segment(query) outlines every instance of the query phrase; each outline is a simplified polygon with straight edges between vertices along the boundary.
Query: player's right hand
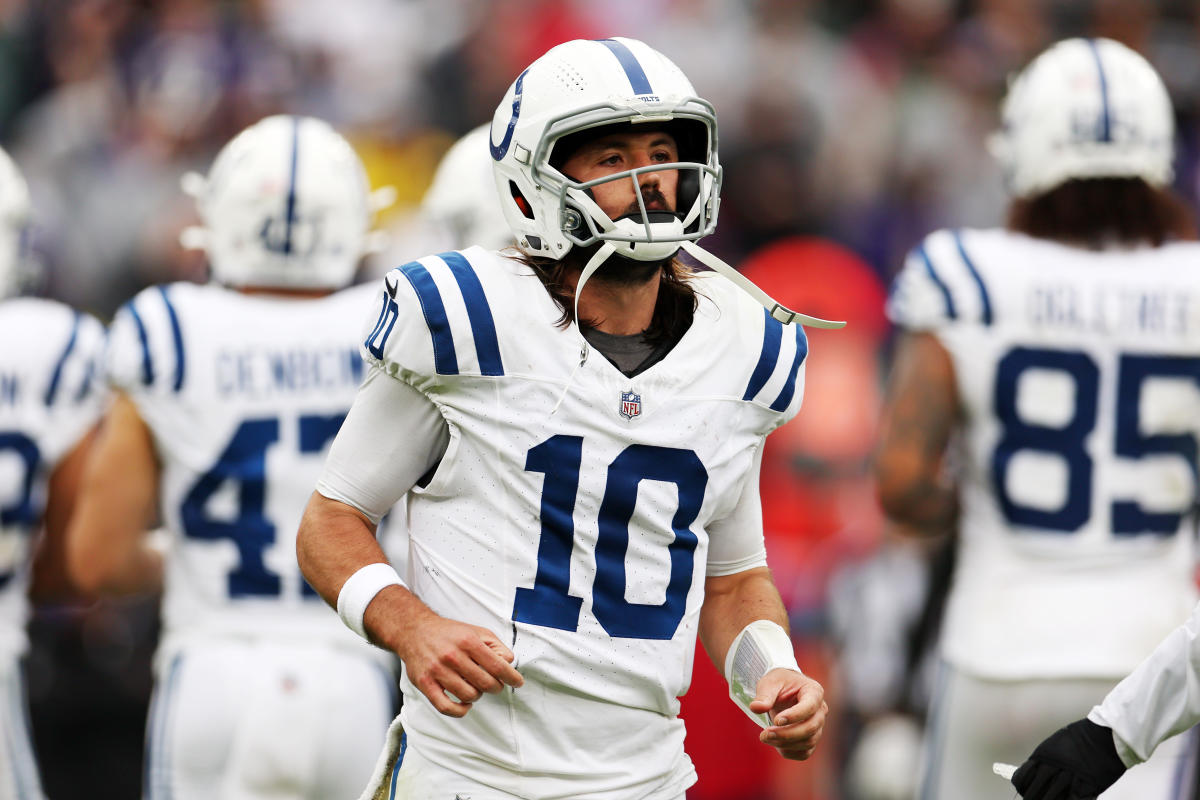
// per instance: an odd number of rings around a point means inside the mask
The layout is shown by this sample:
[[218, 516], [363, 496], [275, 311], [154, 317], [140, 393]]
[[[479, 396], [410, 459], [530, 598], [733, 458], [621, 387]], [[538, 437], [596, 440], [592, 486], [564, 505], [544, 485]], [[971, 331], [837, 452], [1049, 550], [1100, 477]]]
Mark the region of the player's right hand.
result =
[[1047, 737], [1015, 772], [1011, 781], [1025, 800], [1093, 800], [1121, 777], [1126, 768], [1116, 751], [1112, 730], [1096, 724], [1085, 718], [1072, 723]]
[[518, 687], [523, 686], [523, 678], [512, 665], [516, 655], [494, 634], [485, 628], [430, 614], [413, 631], [402, 657], [408, 678], [429, 700], [440, 713], [454, 717], [464, 717], [483, 693], [498, 694], [507, 686]]

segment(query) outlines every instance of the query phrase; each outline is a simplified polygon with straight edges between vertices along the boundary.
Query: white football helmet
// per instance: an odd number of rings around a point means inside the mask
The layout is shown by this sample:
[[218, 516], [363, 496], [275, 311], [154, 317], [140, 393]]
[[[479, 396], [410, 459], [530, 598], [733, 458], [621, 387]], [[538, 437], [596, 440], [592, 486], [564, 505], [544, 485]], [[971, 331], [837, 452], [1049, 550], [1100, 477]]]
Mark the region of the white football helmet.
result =
[[1041, 54], [1016, 77], [1002, 106], [1002, 128], [988, 143], [1003, 168], [1011, 194], [1021, 198], [1043, 193], [1073, 178], [1138, 177], [1157, 187], [1171, 182], [1174, 130], [1171, 102], [1159, 75], [1143, 57], [1114, 40], [1073, 38], [1057, 43]]
[[[593, 41], [576, 39], [554, 47], [531, 64], [513, 83], [498, 107], [491, 124], [490, 147], [501, 207], [518, 245], [529, 254], [560, 259], [574, 247], [609, 242], [616, 254], [636, 260], [655, 261], [671, 257], [684, 241], [695, 241], [713, 232], [716, 223], [721, 170], [718, 160], [716, 119], [712, 104], [698, 97], [685, 75], [666, 57], [638, 40], [618, 38]], [[555, 146], [563, 137], [585, 130], [620, 123], [669, 125], [679, 147], [679, 162], [641, 167], [585, 183], [571, 180], [550, 162]], [[591, 198], [588, 188], [607, 181], [628, 180], [638, 187], [641, 173], [667, 169], [679, 171], [677, 212], [646, 211], [639, 187], [636, 195], [644, 213], [610, 219]]]
[[217, 155], [206, 179], [192, 172], [184, 178], [184, 190], [195, 197], [204, 227], [186, 229], [182, 238], [183, 246], [206, 249], [214, 278], [227, 285], [278, 288], [339, 288], [351, 282], [361, 256], [367, 251], [372, 203], [364, 167], [350, 144], [327, 123], [312, 117], [278, 115], [263, 119], [235, 136]]
[[425, 222], [437, 231], [438, 238], [454, 249], [462, 249], [472, 245], [498, 250], [513, 244], [513, 236], [497, 195], [488, 144], [489, 126], [485, 124], [467, 133], [450, 148], [439, 163], [431, 185], [422, 199], [421, 212]]
[[25, 180], [11, 158], [4, 150], [0, 148], [0, 299], [16, 294], [21, 287], [26, 269], [29, 265], [27, 250], [31, 208], [30, 193]]

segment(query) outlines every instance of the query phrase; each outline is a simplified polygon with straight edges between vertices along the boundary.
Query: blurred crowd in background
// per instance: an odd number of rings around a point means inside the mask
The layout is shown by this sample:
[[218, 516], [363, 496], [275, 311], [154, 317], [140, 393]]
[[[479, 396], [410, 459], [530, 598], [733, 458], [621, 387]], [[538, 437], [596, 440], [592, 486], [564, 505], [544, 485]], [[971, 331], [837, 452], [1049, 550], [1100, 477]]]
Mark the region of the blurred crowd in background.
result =
[[[375, 186], [396, 186], [398, 199], [382, 218], [391, 243], [363, 267], [365, 279], [427, 252], [417, 209], [440, 157], [459, 136], [489, 119], [508, 84], [534, 58], [564, 39], [623, 35], [642, 39], [674, 59], [718, 113], [724, 180], [718, 233], [704, 245], [744, 270], [783, 303], [819, 316], [851, 321], [845, 333], [813, 332], [804, 412], [769, 443], [763, 474], [764, 514], [772, 567], [790, 610], [801, 663], [824, 681], [837, 716], [818, 760], [804, 765], [784, 764], [755, 742], [752, 722], [735, 718], [722, 723], [750, 726], [717, 739], [699, 703], [684, 708], [702, 781], [688, 797], [717, 800], [886, 798], [856, 763], [859, 733], [896, 711], [919, 721], [922, 708], [921, 654], [936, 633], [936, 581], [948, 556], [946, 542], [915, 548], [886, 530], [867, 474], [887, 357], [886, 285], [909, 249], [934, 227], [1001, 225], [1007, 203], [1000, 174], [986, 147], [1007, 77], [1053, 40], [1070, 35], [1108, 36], [1138, 49], [1160, 70], [1173, 97], [1179, 126], [1176, 188], [1192, 202], [1200, 192], [1200, 10], [1183, 0], [32, 0], [0, 0], [0, 139], [25, 173], [35, 201], [34, 251], [41, 267], [35, 290], [106, 318], [148, 283], [206, 279], [203, 255], [179, 247], [179, 230], [195, 221], [193, 203], [178, 187], [185, 171], [205, 171], [218, 148], [244, 126], [275, 112], [323, 116], [355, 143]], [[37, 611], [30, 679], [35, 734], [50, 797], [133, 798], [139, 796], [141, 743], [156, 622], [154, 601], [117, 605], [66, 601]], [[873, 762], [914, 772], [901, 734]], [[698, 658], [697, 696], [711, 697], [724, 689], [714, 670]], [[747, 739], [762, 755], [742, 756], [733, 739]]]

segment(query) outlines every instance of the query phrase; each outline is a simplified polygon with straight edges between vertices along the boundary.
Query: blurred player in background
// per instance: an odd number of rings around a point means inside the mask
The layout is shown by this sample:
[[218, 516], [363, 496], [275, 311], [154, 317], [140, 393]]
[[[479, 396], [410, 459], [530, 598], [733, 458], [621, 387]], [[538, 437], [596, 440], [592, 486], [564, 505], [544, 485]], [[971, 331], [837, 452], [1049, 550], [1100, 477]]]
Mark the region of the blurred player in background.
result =
[[[1162, 742], [1200, 723], [1200, 604], [1187, 621], [1169, 634], [1142, 664], [1116, 686], [1087, 716], [1059, 729], [1042, 742], [1011, 778], [1025, 800], [1089, 800], [1108, 788], [1130, 768], [1146, 761]], [[1186, 782], [1178, 788], [1188, 793], [1192, 786]]]
[[499, 250], [514, 244], [513, 235], [506, 222], [496, 189], [489, 146], [490, 125], [485, 124], [474, 129], [463, 136], [449, 149], [439, 163], [431, 184], [422, 199], [420, 211], [424, 232], [438, 242], [428, 249], [438, 251], [478, 246], [491, 250]]
[[[103, 383], [98, 379], [104, 343], [104, 328], [97, 320], [51, 300], [16, 297], [25, 261], [30, 200], [25, 181], [6, 152], [0, 150], [0, 797], [18, 800], [41, 800], [43, 795], [31, 744], [20, 660], [29, 645], [26, 634], [33, 553], [38, 548], [39, 572], [49, 577], [61, 573], [62, 543], [75, 500], [94, 427], [103, 412]], [[42, 539], [35, 539], [41, 526]]]
[[[1048, 732], [1082, 715], [1187, 615], [1195, 601], [1192, 514], [1197, 498], [1197, 425], [1200, 410], [1200, 247], [1178, 240], [1195, 238], [1190, 212], [1168, 189], [1172, 177], [1173, 121], [1170, 101], [1157, 73], [1141, 56], [1115, 41], [1072, 39], [1054, 45], [1030, 64], [1011, 85], [994, 145], [1013, 196], [1006, 229], [933, 232], [908, 259], [890, 298], [890, 316], [906, 332], [896, 354], [877, 465], [880, 499], [893, 519], [927, 531], [959, 530], [958, 560], [942, 634], [943, 667], [930, 713], [922, 797], [944, 800], [1010, 798], [1013, 788], [991, 774], [992, 762], [1019, 763]], [[1167, 798], [1194, 750], [1177, 738], [1116, 784], [1104, 798]]]
[[[146, 798], [342, 798], [355, 796], [369, 776], [397, 699], [391, 657], [345, 630], [303, 579], [296, 564], [294, 538], [303, 505], [362, 377], [357, 319], [371, 306], [374, 287], [348, 287], [368, 240], [371, 203], [364, 169], [349, 144], [324, 122], [313, 118], [280, 116], [264, 119], [236, 136], [218, 155], [207, 177], [189, 179], [205, 227], [188, 235], [208, 252], [214, 282], [150, 287], [124, 306], [113, 320], [107, 374], [117, 394], [88, 465], [83, 494], [69, 533], [69, 562], [80, 587], [108, 594], [163, 590], [163, 633], [156, 659], [156, 689], [147, 730]], [[158, 522], [169, 532], [163, 553], [146, 532]]]
[[[720, 174], [714, 113], [673, 63], [638, 40], [614, 39], [559, 44], [522, 72], [499, 105], [489, 135], [500, 202], [521, 254], [508, 259], [478, 248], [421, 258], [388, 274], [363, 339], [372, 368], [337, 439], [301, 526], [298, 547], [305, 573], [352, 629], [397, 652], [404, 659], [405, 710], [365, 797], [450, 798], [572, 797], [681, 799], [696, 775], [685, 753], [677, 698], [687, 687], [697, 632], [724, 673], [741, 675], [740, 701], [754, 713], [772, 715], [760, 739], [789, 759], [808, 759], [820, 737], [826, 712], [819, 684], [799, 672], [786, 629], [786, 614], [766, 566], [757, 478], [763, 439], [799, 410], [807, 339], [798, 324], [785, 326], [722, 275], [690, 273], [673, 259], [680, 248], [741, 278], [691, 243], [713, 231]], [[372, 534], [378, 515], [410, 488], [411, 554], [407, 586], [387, 563]]]

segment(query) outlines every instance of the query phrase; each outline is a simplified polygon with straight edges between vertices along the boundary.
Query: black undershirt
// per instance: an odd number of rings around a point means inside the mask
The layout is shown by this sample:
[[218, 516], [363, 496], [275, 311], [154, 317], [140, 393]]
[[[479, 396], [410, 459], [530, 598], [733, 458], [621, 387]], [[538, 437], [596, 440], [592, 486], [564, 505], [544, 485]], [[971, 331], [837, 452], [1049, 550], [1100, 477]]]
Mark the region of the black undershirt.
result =
[[651, 367], [666, 356], [682, 336], [665, 341], [656, 346], [646, 340], [643, 333], [624, 335], [609, 334], [593, 328], [584, 328], [583, 335], [587, 342], [599, 352], [627, 377], [631, 378]]

